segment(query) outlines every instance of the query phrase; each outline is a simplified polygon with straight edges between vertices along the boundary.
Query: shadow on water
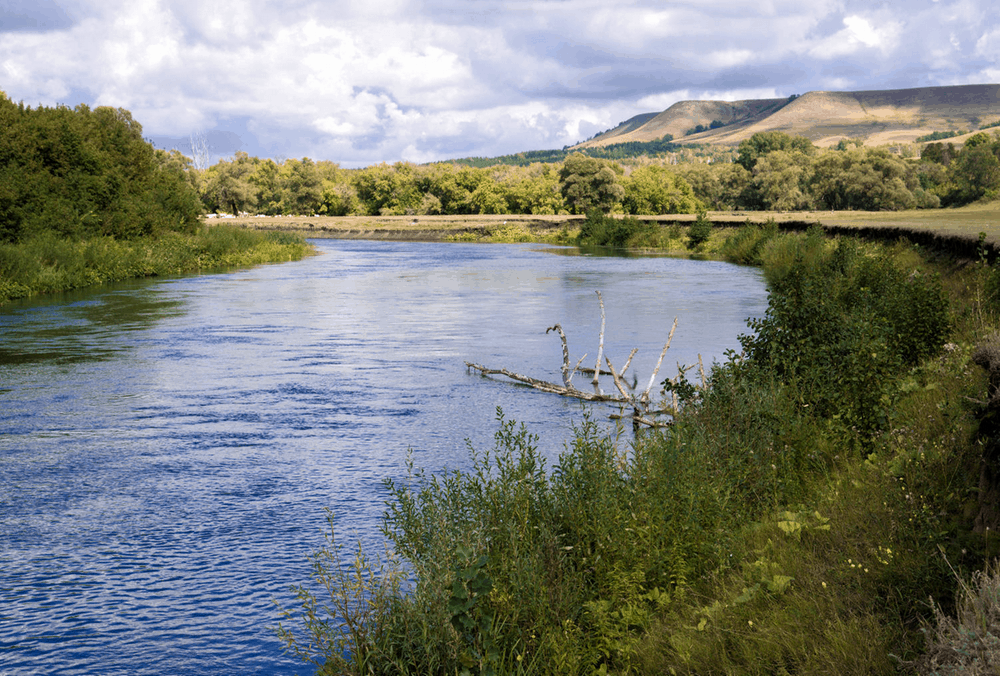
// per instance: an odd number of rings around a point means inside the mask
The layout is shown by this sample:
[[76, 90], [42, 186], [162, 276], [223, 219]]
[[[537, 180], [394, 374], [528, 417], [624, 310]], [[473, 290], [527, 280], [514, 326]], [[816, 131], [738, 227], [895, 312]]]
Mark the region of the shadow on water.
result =
[[182, 301], [164, 297], [149, 280], [116, 284], [98, 292], [92, 289], [67, 292], [13, 303], [0, 309], [0, 330], [4, 339], [0, 343], [0, 365], [18, 365], [38, 363], [70, 364], [105, 360], [132, 346], [125, 334], [150, 328], [156, 322], [183, 312]]

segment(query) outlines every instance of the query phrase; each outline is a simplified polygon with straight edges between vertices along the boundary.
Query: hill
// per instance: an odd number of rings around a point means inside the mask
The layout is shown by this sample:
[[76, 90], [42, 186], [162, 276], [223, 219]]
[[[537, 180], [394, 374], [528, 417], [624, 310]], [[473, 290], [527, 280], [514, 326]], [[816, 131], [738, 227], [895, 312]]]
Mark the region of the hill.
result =
[[[867, 145], [917, 142], [918, 138], [940, 131], [964, 132], [951, 141], [961, 144], [966, 134], [1000, 121], [1000, 84], [987, 84], [890, 90], [847, 92], [816, 91], [785, 99], [758, 99], [732, 102], [716, 101], [680, 101], [659, 114], [649, 113], [637, 116], [608, 131], [573, 147], [577, 149], [599, 147], [626, 142], [650, 142], [671, 133], [675, 142], [692, 142], [716, 145], [734, 145], [758, 132], [777, 131], [804, 136], [820, 147], [829, 147], [844, 139], [859, 138]], [[700, 126], [704, 131], [689, 133]]]

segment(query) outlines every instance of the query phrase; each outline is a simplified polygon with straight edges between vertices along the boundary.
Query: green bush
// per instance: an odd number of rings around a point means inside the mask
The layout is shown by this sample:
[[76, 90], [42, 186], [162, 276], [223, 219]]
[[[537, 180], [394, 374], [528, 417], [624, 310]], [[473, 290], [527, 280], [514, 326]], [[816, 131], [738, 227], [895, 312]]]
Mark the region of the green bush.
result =
[[[889, 253], [870, 251], [855, 239], [841, 238], [833, 250], [825, 253], [816, 230], [802, 239], [785, 239], [783, 254], [777, 258], [780, 272], [769, 274], [773, 287], [766, 316], [749, 322], [755, 334], [740, 336], [750, 366], [784, 379], [796, 393], [801, 405], [812, 406], [819, 416], [840, 418], [865, 438], [885, 427], [888, 408], [892, 402], [894, 377], [902, 367], [910, 367], [939, 350], [950, 327], [948, 300], [938, 277], [914, 271], [909, 274], [897, 267]], [[795, 252], [795, 259], [789, 265], [790, 252]]]
[[711, 222], [708, 218], [706, 212], [700, 210], [694, 223], [688, 228], [688, 248], [697, 249], [701, 247], [711, 236], [712, 226]]
[[720, 249], [720, 255], [727, 261], [740, 264], [759, 266], [763, 264], [762, 252], [766, 244], [774, 238], [779, 232], [777, 224], [772, 218], [763, 227], [750, 223], [749, 220], [724, 242]]
[[585, 244], [615, 247], [625, 247], [642, 237], [650, 234], [657, 228], [632, 217], [618, 217], [606, 215], [597, 209], [589, 210], [577, 238], [577, 244]]

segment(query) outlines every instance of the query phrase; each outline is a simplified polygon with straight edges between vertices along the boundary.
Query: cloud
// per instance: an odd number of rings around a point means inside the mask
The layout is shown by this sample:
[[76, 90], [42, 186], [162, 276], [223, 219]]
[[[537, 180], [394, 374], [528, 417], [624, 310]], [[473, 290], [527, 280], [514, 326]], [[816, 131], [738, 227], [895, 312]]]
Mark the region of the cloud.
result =
[[884, 53], [890, 52], [895, 48], [900, 28], [899, 23], [891, 20], [874, 20], [856, 15], [852, 15], [843, 18], [844, 29], [819, 42], [809, 50], [809, 54], [816, 58], [826, 60], [851, 55], [861, 50], [876, 49]]
[[768, 0], [754, 4], [729, 0], [626, 0], [614, 3], [595, 0], [372, 0], [361, 3], [301, 0], [0, 0], [0, 89], [29, 104], [109, 105], [129, 108], [150, 136], [186, 140], [193, 132], [228, 131], [246, 140], [246, 151], [329, 159], [352, 165], [407, 158], [418, 162], [464, 155], [491, 155], [572, 144], [640, 113], [661, 111], [681, 98], [778, 98], [815, 89], [872, 89], [981, 81], [995, 76], [1000, 55], [1000, 10], [986, 0], [916, 0], [873, 5], [859, 0]]

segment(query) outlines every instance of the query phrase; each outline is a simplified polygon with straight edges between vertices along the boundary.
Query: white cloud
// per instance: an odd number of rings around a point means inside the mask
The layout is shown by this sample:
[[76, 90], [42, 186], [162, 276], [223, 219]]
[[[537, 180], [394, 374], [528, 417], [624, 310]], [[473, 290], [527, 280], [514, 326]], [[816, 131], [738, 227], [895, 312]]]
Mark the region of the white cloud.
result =
[[996, 79], [1000, 52], [1000, 11], [987, 0], [870, 4], [855, 0], [768, 0], [754, 4], [732, 0], [626, 0], [610, 4], [602, 0], [369, 0], [362, 4], [309, 0], [63, 0], [71, 20], [47, 31], [0, 33], [0, 89], [28, 103], [105, 104], [129, 108], [149, 135], [183, 136], [238, 121], [276, 152], [356, 163], [405, 158], [422, 161], [465, 154], [488, 155], [574, 143], [642, 112], [660, 112], [679, 100], [773, 98], [816, 89], [879, 88]]
[[876, 22], [860, 16], [854, 15], [843, 18], [844, 29], [814, 45], [809, 51], [809, 55], [826, 60], [849, 55], [865, 49], [877, 49], [885, 53], [891, 51], [896, 45], [901, 28], [900, 24], [891, 20], [884, 20]]

